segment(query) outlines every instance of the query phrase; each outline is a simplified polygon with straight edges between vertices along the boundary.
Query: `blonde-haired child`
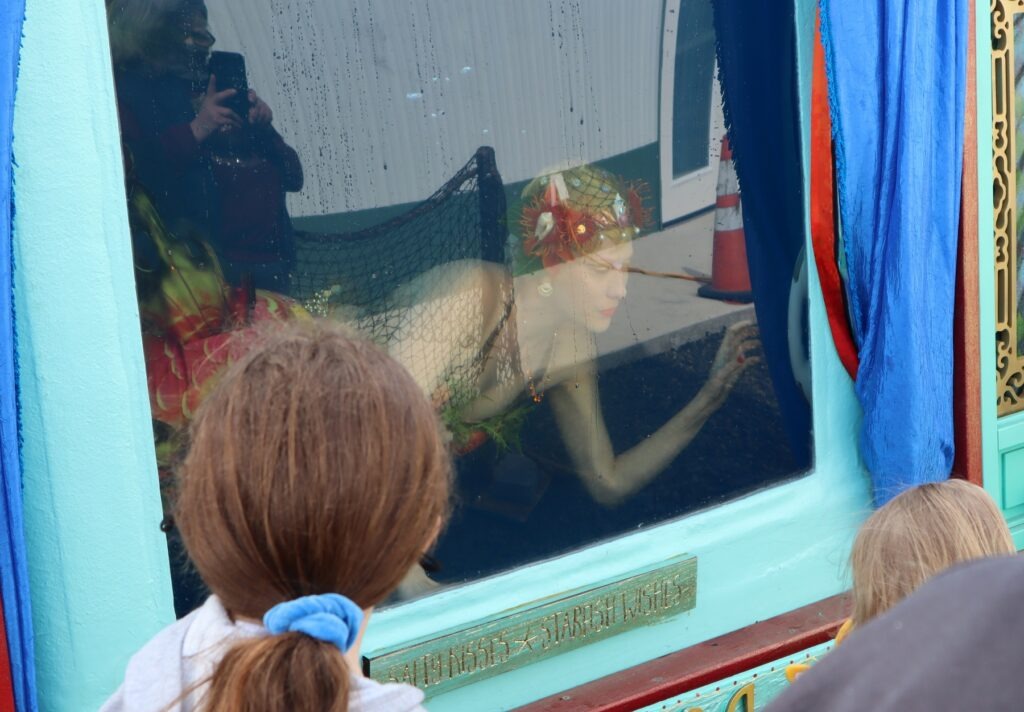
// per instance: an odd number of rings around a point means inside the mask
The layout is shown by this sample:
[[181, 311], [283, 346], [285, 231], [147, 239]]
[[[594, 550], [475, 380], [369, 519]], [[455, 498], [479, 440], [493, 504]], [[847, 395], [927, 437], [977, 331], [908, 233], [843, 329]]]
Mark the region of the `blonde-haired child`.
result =
[[910, 594], [931, 577], [956, 564], [975, 559], [1017, 553], [1010, 532], [999, 510], [989, 495], [980, 487], [963, 480], [952, 479], [940, 482], [920, 485], [907, 490], [873, 513], [862, 526], [855, 540], [850, 559], [853, 579], [853, 611], [851, 619], [853, 625], [861, 625], [882, 613]]
[[[853, 612], [838, 632], [834, 643], [838, 645], [849, 631], [875, 618], [909, 595], [933, 576], [959, 563], [976, 559], [1014, 554], [1017, 550], [1001, 513], [989, 495], [980, 487], [963, 480], [953, 479], [911, 487], [874, 512], [861, 527], [853, 545], [850, 560], [853, 582]], [[786, 674], [790, 681], [809, 667], [805, 663], [787, 666]]]

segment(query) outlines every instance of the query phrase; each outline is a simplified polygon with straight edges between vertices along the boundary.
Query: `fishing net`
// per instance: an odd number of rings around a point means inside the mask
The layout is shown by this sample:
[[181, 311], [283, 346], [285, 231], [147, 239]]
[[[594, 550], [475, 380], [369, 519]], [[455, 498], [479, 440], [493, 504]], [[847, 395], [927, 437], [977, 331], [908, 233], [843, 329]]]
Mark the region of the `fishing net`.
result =
[[[387, 349], [434, 391], [431, 395], [442, 409], [457, 409], [473, 400], [482, 362], [498, 347], [494, 342], [507, 330], [498, 328], [484, 334], [484, 314], [511, 302], [511, 282], [502, 278], [507, 272], [505, 250], [507, 232], [505, 192], [491, 147], [480, 147], [471, 159], [433, 195], [403, 214], [370, 228], [348, 233], [297, 233], [296, 238], [296, 263], [289, 292], [313, 314], [346, 322]], [[480, 262], [491, 263], [495, 270], [480, 270]], [[492, 283], [484, 286], [480, 279], [490, 277]]]
[[291, 283], [291, 296], [312, 304], [315, 311], [318, 303], [342, 304], [365, 309], [380, 308], [396, 289], [436, 266], [465, 259], [505, 263], [505, 195], [492, 147], [481, 147], [459, 171], [431, 196], [405, 213], [383, 223], [359, 231], [343, 233], [322, 233], [300, 232], [296, 235], [297, 260]]

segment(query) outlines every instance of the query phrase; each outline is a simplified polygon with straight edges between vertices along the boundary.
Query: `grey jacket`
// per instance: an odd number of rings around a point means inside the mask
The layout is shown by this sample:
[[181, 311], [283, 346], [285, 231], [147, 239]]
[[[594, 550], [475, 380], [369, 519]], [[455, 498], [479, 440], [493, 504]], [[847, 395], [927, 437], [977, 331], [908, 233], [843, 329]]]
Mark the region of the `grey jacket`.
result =
[[1020, 683], [1024, 662], [1024, 617], [1020, 616], [1024, 600], [1024, 557], [1014, 556], [971, 562], [941, 574], [881, 616], [852, 631], [840, 646], [827, 654], [769, 706], [765, 712], [901, 712], [949, 710], [1024, 710]]

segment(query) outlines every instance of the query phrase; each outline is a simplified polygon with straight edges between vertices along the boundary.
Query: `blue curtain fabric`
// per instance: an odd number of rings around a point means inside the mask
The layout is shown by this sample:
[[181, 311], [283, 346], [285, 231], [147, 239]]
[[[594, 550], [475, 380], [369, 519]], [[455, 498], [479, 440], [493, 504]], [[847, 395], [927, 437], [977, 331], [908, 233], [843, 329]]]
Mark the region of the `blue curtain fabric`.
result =
[[792, 2], [781, 3], [776, 0], [713, 0], [720, 80], [726, 121], [741, 189], [745, 240], [755, 307], [766, 362], [797, 467], [810, 466], [811, 409], [795, 381], [790, 362], [788, 342], [788, 301], [796, 260], [805, 243], [804, 187], [796, 62], [796, 30]]
[[847, 288], [851, 318], [861, 360], [855, 388], [864, 413], [859, 446], [874, 483], [876, 504], [883, 504], [908, 486], [947, 478], [953, 461], [952, 376], [953, 311], [962, 159], [968, 20], [968, 0], [866, 0], [855, 2], [821, 0], [822, 36], [825, 45], [842, 231], [848, 272]]
[[13, 291], [12, 226], [13, 211], [12, 172], [12, 129], [14, 100], [24, 13], [24, 0], [1, 0], [0, 5], [0, 150], [4, 157], [0, 162], [0, 585], [15, 701], [19, 711], [36, 710], [33, 643], [22, 510], [22, 484], [19, 447]]

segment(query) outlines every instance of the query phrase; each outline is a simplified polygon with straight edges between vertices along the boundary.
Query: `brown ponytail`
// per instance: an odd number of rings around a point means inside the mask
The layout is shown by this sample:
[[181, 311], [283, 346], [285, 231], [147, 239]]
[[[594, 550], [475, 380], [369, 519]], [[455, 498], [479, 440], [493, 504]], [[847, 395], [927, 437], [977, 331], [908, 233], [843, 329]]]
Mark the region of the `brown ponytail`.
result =
[[[366, 610], [382, 601], [414, 565], [448, 511], [450, 468], [435, 412], [407, 372], [375, 346], [347, 335], [340, 327], [321, 323], [280, 328], [231, 369], [203, 404], [195, 420], [191, 447], [180, 474], [180, 493], [175, 516], [189, 554], [206, 583], [233, 616], [258, 620], [275, 604], [307, 595], [340, 592]], [[338, 648], [297, 632], [239, 642], [227, 652], [213, 675], [203, 709], [234, 711], [347, 710], [350, 671]]]
[[348, 708], [349, 677], [351, 673], [337, 647], [298, 633], [289, 633], [273, 637], [250, 639], [229, 649], [219, 664], [203, 702], [203, 709], [208, 711], [253, 712], [278, 712], [304, 710], [330, 712], [346, 712]]

